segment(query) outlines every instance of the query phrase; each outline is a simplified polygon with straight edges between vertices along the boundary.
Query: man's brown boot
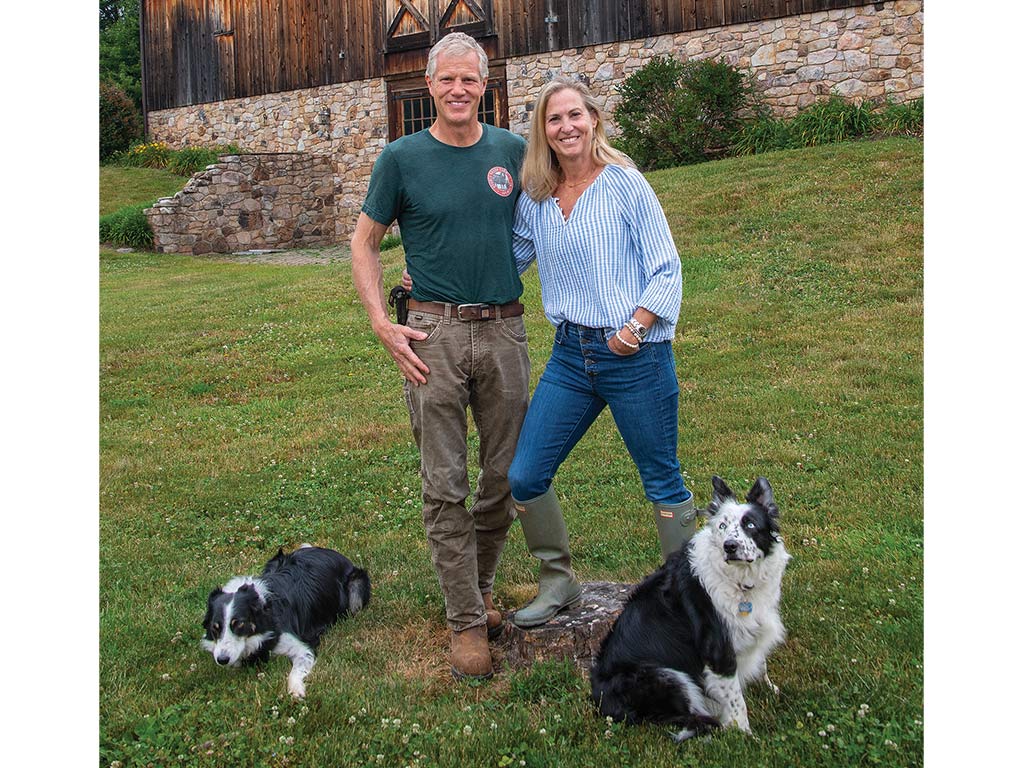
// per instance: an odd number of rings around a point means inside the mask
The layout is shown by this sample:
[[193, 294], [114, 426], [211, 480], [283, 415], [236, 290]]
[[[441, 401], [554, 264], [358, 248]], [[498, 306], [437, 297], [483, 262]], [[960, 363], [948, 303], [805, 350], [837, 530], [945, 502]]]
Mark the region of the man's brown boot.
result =
[[467, 678], [476, 679], [488, 679], [494, 674], [490, 652], [488, 647], [486, 626], [480, 625], [459, 632], [451, 631], [451, 671], [454, 678], [458, 680]]
[[491, 593], [485, 593], [481, 595], [485, 606], [487, 634], [489, 640], [494, 640], [499, 637], [503, 628], [503, 621], [501, 612], [496, 609]]

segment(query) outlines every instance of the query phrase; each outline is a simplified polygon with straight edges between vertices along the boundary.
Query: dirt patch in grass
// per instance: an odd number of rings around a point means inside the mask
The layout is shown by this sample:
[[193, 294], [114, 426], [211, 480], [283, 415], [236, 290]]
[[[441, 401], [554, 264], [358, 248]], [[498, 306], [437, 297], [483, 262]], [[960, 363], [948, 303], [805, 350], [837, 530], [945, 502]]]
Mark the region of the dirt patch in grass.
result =
[[351, 257], [350, 250], [346, 245], [333, 245], [317, 248], [306, 248], [275, 251], [271, 250], [257, 250], [227, 254], [217, 254], [206, 257], [212, 260], [239, 263], [290, 265], [330, 264], [349, 261]]

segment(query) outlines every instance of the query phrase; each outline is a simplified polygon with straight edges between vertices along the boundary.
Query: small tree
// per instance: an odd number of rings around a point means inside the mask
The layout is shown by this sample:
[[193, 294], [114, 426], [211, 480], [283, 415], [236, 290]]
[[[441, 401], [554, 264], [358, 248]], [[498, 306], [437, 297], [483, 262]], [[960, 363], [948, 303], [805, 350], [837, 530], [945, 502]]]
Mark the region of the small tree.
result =
[[700, 162], [720, 156], [727, 151], [741, 123], [740, 114], [752, 105], [754, 91], [746, 75], [736, 67], [720, 61], [681, 62], [670, 57], [657, 57], [625, 80], [619, 88], [621, 100], [615, 111], [615, 120], [621, 131], [618, 144], [644, 169], [654, 169]]
[[141, 110], [141, 68], [139, 26], [139, 0], [100, 0], [99, 74], [101, 82], [109, 82], [117, 85], [125, 91]]
[[101, 162], [106, 160], [115, 153], [126, 149], [134, 142], [143, 136], [142, 113], [128, 95], [119, 87], [110, 83], [101, 82], [99, 111], [100, 141], [99, 149]]

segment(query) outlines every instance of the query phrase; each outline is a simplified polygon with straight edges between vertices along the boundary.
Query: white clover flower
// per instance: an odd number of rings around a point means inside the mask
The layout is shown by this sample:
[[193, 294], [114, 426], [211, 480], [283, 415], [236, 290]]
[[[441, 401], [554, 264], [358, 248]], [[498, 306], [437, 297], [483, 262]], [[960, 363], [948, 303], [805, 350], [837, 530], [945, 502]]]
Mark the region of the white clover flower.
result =
[[170, 676], [171, 677], [169, 673], [165, 673], [161, 675], [161, 679], [165, 681], [166, 681], [170, 680]]
[[290, 716], [286, 722], [288, 726], [292, 726], [296, 724], [296, 720], [294, 716]]
[[415, 733], [419, 733], [420, 729], [421, 726], [417, 723], [414, 722], [411, 727], [412, 732]]
[[606, 729], [604, 733], [605, 738], [611, 738], [613, 734], [611, 730], [610, 729]]
[[547, 734], [547, 730], [543, 727], [539, 729], [539, 733], [542, 737], [543, 736]]
[[835, 726], [834, 724], [830, 724], [827, 726], [827, 730], [830, 732], [834, 732], [835, 730]]
[[353, 715], [348, 718], [348, 723], [351, 724], [355, 724], [357, 718]]
[[462, 730], [463, 734], [466, 736], [468, 736], [472, 734], [472, 727], [469, 725], [465, 725]]
[[826, 731], [822, 730], [821, 729], [818, 733], [819, 737], [825, 738], [827, 735]]

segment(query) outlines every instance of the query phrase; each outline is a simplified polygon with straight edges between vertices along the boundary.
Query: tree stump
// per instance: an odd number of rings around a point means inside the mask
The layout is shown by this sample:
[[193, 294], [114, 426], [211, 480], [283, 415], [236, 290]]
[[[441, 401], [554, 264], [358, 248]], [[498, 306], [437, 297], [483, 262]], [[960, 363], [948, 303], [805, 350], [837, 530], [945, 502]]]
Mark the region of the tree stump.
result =
[[587, 672], [602, 643], [635, 586], [631, 584], [604, 582], [588, 582], [582, 584], [583, 591], [581, 600], [573, 607], [559, 613], [547, 624], [531, 629], [521, 629], [510, 622], [511, 612], [506, 614], [504, 628], [499, 638], [493, 642], [496, 650], [502, 653], [505, 668], [512, 670], [529, 667], [537, 661], [568, 659]]

